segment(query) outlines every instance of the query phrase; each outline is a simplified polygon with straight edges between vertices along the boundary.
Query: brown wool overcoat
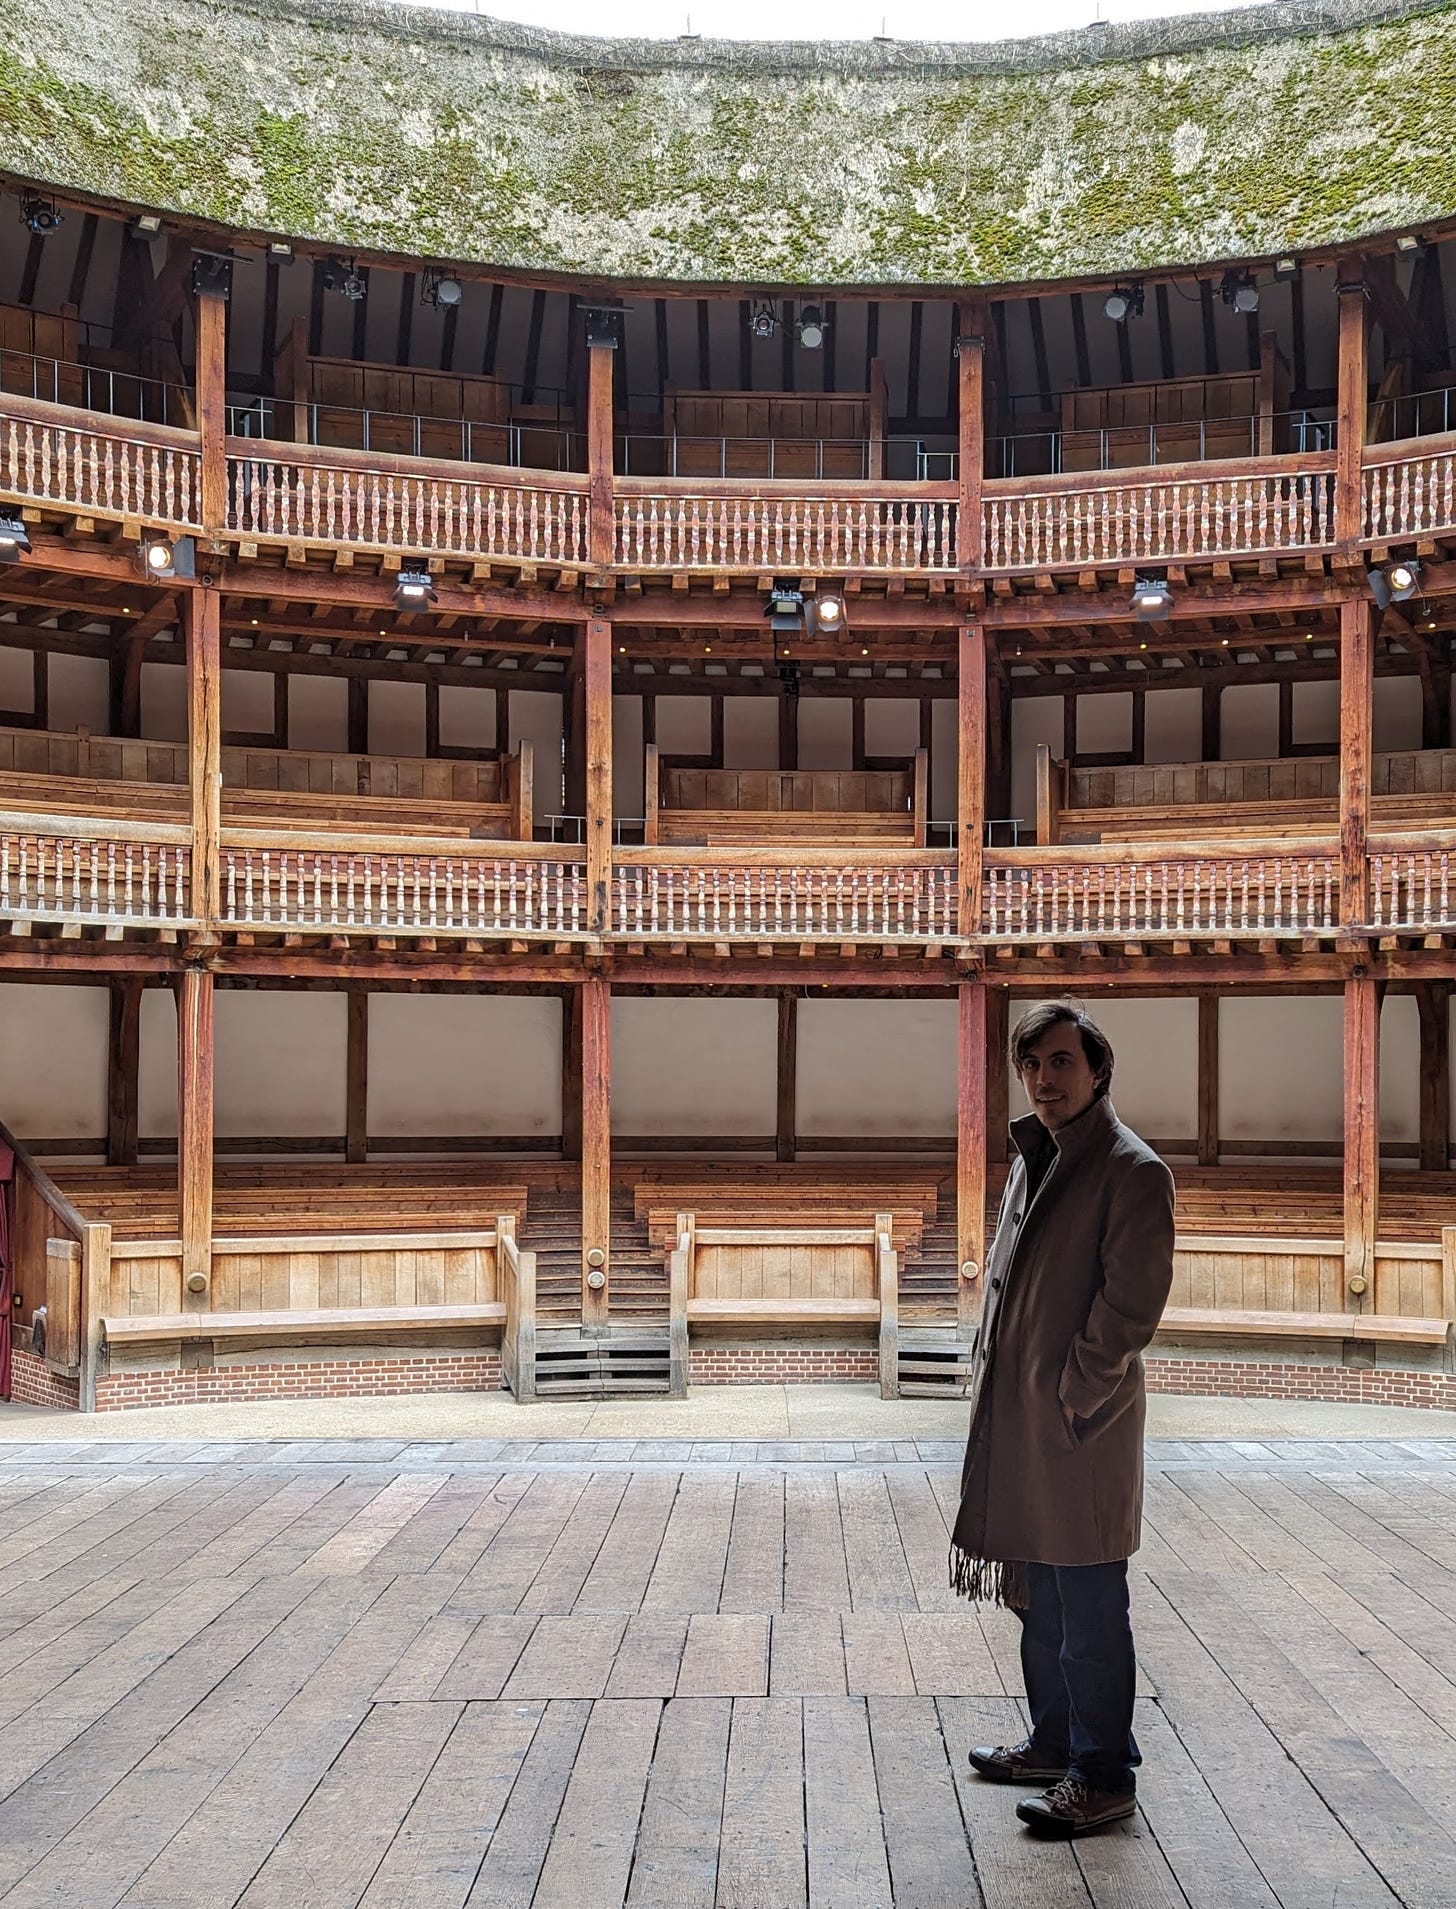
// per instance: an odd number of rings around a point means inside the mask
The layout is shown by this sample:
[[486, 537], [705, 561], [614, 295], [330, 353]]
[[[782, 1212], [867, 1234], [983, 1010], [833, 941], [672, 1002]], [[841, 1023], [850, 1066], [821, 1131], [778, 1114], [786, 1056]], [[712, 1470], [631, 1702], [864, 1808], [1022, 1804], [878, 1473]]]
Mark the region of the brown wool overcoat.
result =
[[1120, 1120], [1105, 1096], [1054, 1136], [1033, 1113], [1010, 1124], [1015, 1149], [986, 1271], [970, 1398], [970, 1426], [951, 1561], [953, 1583], [969, 1596], [1024, 1602], [1022, 1575], [993, 1567], [1035, 1562], [1076, 1566], [1125, 1559], [1139, 1547], [1141, 1529], [1145, 1392], [1141, 1352], [1154, 1333], [1171, 1289], [1175, 1194], [1169, 1168]]

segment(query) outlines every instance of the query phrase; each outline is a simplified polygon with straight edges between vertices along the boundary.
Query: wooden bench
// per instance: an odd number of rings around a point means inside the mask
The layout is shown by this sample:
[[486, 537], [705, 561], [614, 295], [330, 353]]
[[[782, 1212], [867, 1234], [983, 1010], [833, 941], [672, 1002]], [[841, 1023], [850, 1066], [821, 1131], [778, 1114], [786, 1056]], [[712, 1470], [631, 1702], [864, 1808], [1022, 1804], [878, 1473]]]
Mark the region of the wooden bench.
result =
[[788, 843], [804, 846], [925, 846], [928, 808], [928, 758], [919, 750], [908, 767], [843, 772], [726, 770], [664, 763], [655, 745], [646, 746], [644, 843], [649, 846], [749, 847]]
[[672, 1396], [684, 1396], [690, 1373], [690, 1331], [693, 1326], [748, 1329], [756, 1333], [794, 1327], [814, 1330], [876, 1327], [881, 1397], [890, 1398], [898, 1394], [898, 1256], [893, 1245], [893, 1221], [888, 1213], [876, 1213], [872, 1225], [855, 1227], [700, 1226], [696, 1214], [686, 1211], [678, 1216], [676, 1242], [669, 1256], [669, 1319]]

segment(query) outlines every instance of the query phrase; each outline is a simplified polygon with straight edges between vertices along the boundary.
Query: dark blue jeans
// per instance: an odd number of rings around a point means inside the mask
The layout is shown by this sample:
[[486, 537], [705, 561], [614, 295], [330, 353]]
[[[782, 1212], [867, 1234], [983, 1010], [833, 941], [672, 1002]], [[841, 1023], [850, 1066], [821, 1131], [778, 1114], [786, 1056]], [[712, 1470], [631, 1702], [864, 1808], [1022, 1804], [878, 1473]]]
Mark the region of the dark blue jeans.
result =
[[1032, 1743], [1051, 1763], [1066, 1763], [1070, 1775], [1098, 1790], [1130, 1793], [1135, 1787], [1134, 1770], [1142, 1761], [1132, 1732], [1135, 1688], [1135, 1657], [1130, 1623], [1126, 1560], [1087, 1566], [1028, 1565], [1030, 1607], [1017, 1613], [1022, 1622], [1021, 1660], [1032, 1725]]

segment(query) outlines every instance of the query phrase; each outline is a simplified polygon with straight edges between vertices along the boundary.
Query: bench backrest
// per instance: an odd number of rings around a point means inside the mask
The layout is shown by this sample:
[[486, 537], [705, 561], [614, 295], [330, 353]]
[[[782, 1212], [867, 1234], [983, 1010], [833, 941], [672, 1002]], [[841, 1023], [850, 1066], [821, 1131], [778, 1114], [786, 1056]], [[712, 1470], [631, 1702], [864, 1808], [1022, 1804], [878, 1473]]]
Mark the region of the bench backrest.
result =
[[[1247, 1237], [1235, 1235], [1179, 1237], [1169, 1306], [1231, 1312], [1347, 1313], [1361, 1309], [1362, 1302], [1345, 1288], [1344, 1245], [1339, 1239]], [[1375, 1250], [1375, 1278], [1364, 1309], [1381, 1316], [1456, 1320], [1456, 1228], [1446, 1228], [1440, 1243], [1378, 1243]]]
[[649, 845], [712, 839], [771, 842], [777, 839], [815, 839], [830, 843], [893, 839], [924, 847], [928, 808], [928, 756], [923, 749], [903, 768], [848, 771], [731, 770], [664, 763], [655, 744], [645, 750], [645, 842]]
[[677, 1215], [675, 1244], [670, 1259], [670, 1289], [684, 1300], [775, 1302], [893, 1299], [895, 1281], [894, 1226], [891, 1214], [876, 1214], [871, 1223], [845, 1227], [810, 1225], [802, 1227], [722, 1225], [688, 1211]]

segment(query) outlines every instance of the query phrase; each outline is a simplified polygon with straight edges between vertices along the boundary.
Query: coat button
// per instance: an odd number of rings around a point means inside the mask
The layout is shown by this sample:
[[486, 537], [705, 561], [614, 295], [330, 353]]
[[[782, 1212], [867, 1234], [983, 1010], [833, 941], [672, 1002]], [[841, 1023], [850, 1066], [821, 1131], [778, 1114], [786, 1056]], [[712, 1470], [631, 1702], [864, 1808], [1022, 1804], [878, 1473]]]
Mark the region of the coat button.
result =
[[1019, 1224], [1023, 1217], [1022, 1213], [1019, 1211], [1013, 1215], [1013, 1224]]
[[1000, 1277], [995, 1277], [992, 1281], [993, 1289], [998, 1290], [1000, 1289], [1002, 1283]]

